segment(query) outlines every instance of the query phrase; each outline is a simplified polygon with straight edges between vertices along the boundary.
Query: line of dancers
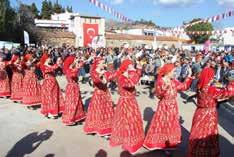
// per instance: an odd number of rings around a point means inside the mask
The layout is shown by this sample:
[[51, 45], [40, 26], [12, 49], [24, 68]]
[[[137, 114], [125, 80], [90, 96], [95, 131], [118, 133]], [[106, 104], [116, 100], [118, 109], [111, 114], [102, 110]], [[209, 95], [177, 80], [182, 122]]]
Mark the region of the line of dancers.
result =
[[[87, 134], [97, 134], [100, 136], [109, 136], [109, 140], [110, 146], [117, 146], [121, 145], [123, 149], [133, 154], [137, 153], [140, 148], [144, 147], [150, 150], [167, 150], [176, 149], [181, 142], [181, 128], [179, 120], [179, 114], [177, 96], [178, 92], [187, 90], [190, 86], [193, 78], [191, 72], [187, 79], [182, 83], [175, 79], [174, 72], [175, 68], [174, 64], [165, 64], [159, 71], [155, 86], [154, 94], [159, 100], [158, 106], [151, 122], [148, 132], [145, 137], [142, 116], [136, 98], [136, 87], [140, 79], [142, 68], [139, 64], [135, 65], [131, 59], [124, 59], [121, 64], [118, 70], [114, 71], [107, 70], [105, 64], [103, 57], [95, 57], [90, 72], [94, 90], [88, 109], [87, 113], [85, 113], [82, 101], [78, 79], [78, 74], [85, 61], [72, 55], [66, 58], [65, 62], [58, 61], [53, 65], [48, 54], [43, 54], [40, 60], [36, 59], [32, 54], [21, 56], [14, 54], [11, 60], [7, 62], [0, 57], [0, 97], [10, 97], [11, 101], [19, 102], [26, 106], [31, 107], [37, 105], [41, 105], [41, 114], [49, 118], [57, 118], [60, 113], [62, 114], [62, 122], [66, 125], [73, 125], [79, 122], [84, 122], [84, 132]], [[205, 67], [200, 74], [198, 87], [197, 106], [193, 119], [189, 144], [188, 157], [218, 157], [219, 155], [217, 110], [216, 112], [217, 99], [224, 98], [228, 98], [234, 96], [234, 85], [232, 82], [225, 88], [221, 89], [211, 85], [214, 78], [214, 70], [210, 67]], [[55, 70], [62, 66], [68, 83], [66, 87], [64, 97], [55, 76]], [[111, 95], [107, 86], [109, 81], [116, 81], [120, 97], [115, 108], [113, 106]], [[40, 68], [43, 73], [44, 80], [40, 84], [35, 73], [35, 68]], [[9, 78], [7, 71], [9, 67], [13, 72], [12, 78]]]

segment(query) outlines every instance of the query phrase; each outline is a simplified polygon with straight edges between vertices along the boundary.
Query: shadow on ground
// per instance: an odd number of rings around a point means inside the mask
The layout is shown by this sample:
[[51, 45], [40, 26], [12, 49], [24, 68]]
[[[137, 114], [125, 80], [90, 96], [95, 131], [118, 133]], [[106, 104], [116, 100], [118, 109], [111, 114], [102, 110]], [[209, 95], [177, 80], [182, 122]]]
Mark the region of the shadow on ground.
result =
[[[24, 157], [26, 155], [30, 154], [36, 150], [44, 141], [46, 141], [52, 136], [53, 132], [54, 131], [46, 130], [45, 131], [39, 134], [37, 133], [39, 132], [34, 132], [24, 137], [14, 145], [12, 149], [7, 153], [6, 157]], [[47, 157], [52, 157], [55, 155], [53, 154], [48, 154]]]

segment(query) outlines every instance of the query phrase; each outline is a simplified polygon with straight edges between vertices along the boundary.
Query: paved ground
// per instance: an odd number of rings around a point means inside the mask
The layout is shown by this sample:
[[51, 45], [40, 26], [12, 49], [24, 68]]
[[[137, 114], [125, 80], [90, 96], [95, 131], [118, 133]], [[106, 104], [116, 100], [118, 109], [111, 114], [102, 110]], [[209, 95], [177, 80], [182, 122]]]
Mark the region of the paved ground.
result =
[[[39, 113], [40, 109], [33, 111], [34, 110], [29, 110], [25, 107], [19, 104], [12, 103], [10, 100], [0, 99], [0, 142], [1, 140], [0, 149], [0, 157], [8, 156], [9, 157], [24, 157], [22, 156], [31, 157], [132, 157], [128, 153], [124, 151], [119, 147], [112, 148], [108, 145], [108, 141], [101, 137], [89, 135], [85, 135], [83, 131], [83, 125], [80, 125], [71, 127], [65, 126], [61, 123], [61, 119], [53, 120], [46, 119]], [[178, 150], [173, 153], [173, 157], [181, 157], [185, 156], [187, 149], [187, 143], [193, 114], [196, 106], [192, 103], [183, 104], [183, 99], [178, 98], [180, 111], [183, 135], [183, 143], [179, 146]], [[221, 157], [230, 157], [234, 152], [233, 142], [234, 128], [233, 123], [229, 120], [225, 118], [225, 113], [219, 113], [219, 129], [220, 137]], [[150, 99], [148, 96], [148, 89], [144, 86], [138, 86], [138, 100], [144, 121], [144, 127], [147, 128], [156, 108], [156, 99]], [[143, 148], [142, 148], [136, 157], [164, 157], [165, 155], [163, 152], [157, 151], [150, 152]], [[87, 85], [81, 84], [82, 97], [84, 104], [88, 104], [92, 89]], [[64, 88], [66, 81], [62, 78], [58, 78], [59, 80], [60, 86]], [[114, 103], [119, 98], [115, 92], [113, 96]]]

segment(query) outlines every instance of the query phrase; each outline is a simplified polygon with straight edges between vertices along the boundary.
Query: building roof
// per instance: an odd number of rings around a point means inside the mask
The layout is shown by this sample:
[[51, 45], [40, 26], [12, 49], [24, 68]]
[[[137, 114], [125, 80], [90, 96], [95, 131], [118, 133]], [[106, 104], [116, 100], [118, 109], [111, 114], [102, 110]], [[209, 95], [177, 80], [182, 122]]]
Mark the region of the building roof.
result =
[[100, 16], [95, 16], [85, 15], [78, 15], [82, 18], [87, 18], [100, 19], [105, 18]]
[[41, 36], [49, 38], [51, 37], [56, 38], [54, 37], [59, 38], [75, 38], [76, 37], [74, 33], [72, 32], [67, 32], [55, 31], [51, 32], [47, 31], [40, 31]]
[[[152, 40], [153, 42], [154, 38], [153, 36], [136, 35], [125, 34], [115, 33], [106, 33], [105, 36], [108, 41], [108, 39], [111, 40]], [[178, 37], [164, 36], [156, 36], [156, 40], [159, 41], [169, 41], [180, 42], [178, 41], [184, 42], [188, 42], [187, 40], [176, 38]]]

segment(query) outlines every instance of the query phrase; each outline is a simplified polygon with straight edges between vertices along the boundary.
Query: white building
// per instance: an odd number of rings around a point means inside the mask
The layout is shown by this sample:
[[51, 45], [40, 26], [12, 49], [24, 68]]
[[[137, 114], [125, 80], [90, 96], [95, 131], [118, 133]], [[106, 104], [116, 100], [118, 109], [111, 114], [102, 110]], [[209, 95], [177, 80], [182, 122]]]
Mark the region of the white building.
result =
[[[147, 29], [142, 28], [138, 29], [133, 29], [119, 30], [115, 30], [116, 33], [120, 33], [132, 35], [139, 35], [154, 36], [154, 35], [159, 36], [165, 36], [172, 37], [172, 36], [187, 40], [190, 40], [189, 36], [183, 31], [185, 30], [183, 29], [178, 29], [176, 28], [170, 31], [164, 31], [157, 29]], [[179, 33], [180, 32], [184, 32], [185, 33]], [[178, 33], [176, 33], [177, 31]]]
[[[56, 14], [55, 14], [51, 16], [51, 20], [47, 20], [35, 19], [35, 25], [38, 27], [46, 29], [50, 29], [57, 30], [73, 32], [76, 36], [75, 46], [77, 47], [82, 46], [80, 47], [85, 46], [84, 43], [85, 38], [84, 35], [85, 35], [84, 28], [83, 30], [85, 24], [97, 25], [98, 29], [97, 27], [98, 32], [95, 32], [96, 35], [97, 36], [104, 38], [105, 36], [105, 19], [101, 17], [93, 16], [89, 16], [81, 15], [78, 13], [72, 13], [64, 12], [66, 13]], [[93, 30], [93, 29], [89, 32], [94, 33]], [[93, 38], [96, 37], [94, 36], [90, 36]]]
[[150, 36], [154, 36], [156, 31], [153, 29], [147, 29], [135, 28], [137, 29], [133, 29], [119, 30], [115, 30], [116, 33], [119, 33], [133, 35], [143, 35]]
[[225, 28], [226, 31], [227, 32], [222, 35], [223, 41], [224, 46], [234, 46], [234, 27], [228, 27], [230, 28]]

